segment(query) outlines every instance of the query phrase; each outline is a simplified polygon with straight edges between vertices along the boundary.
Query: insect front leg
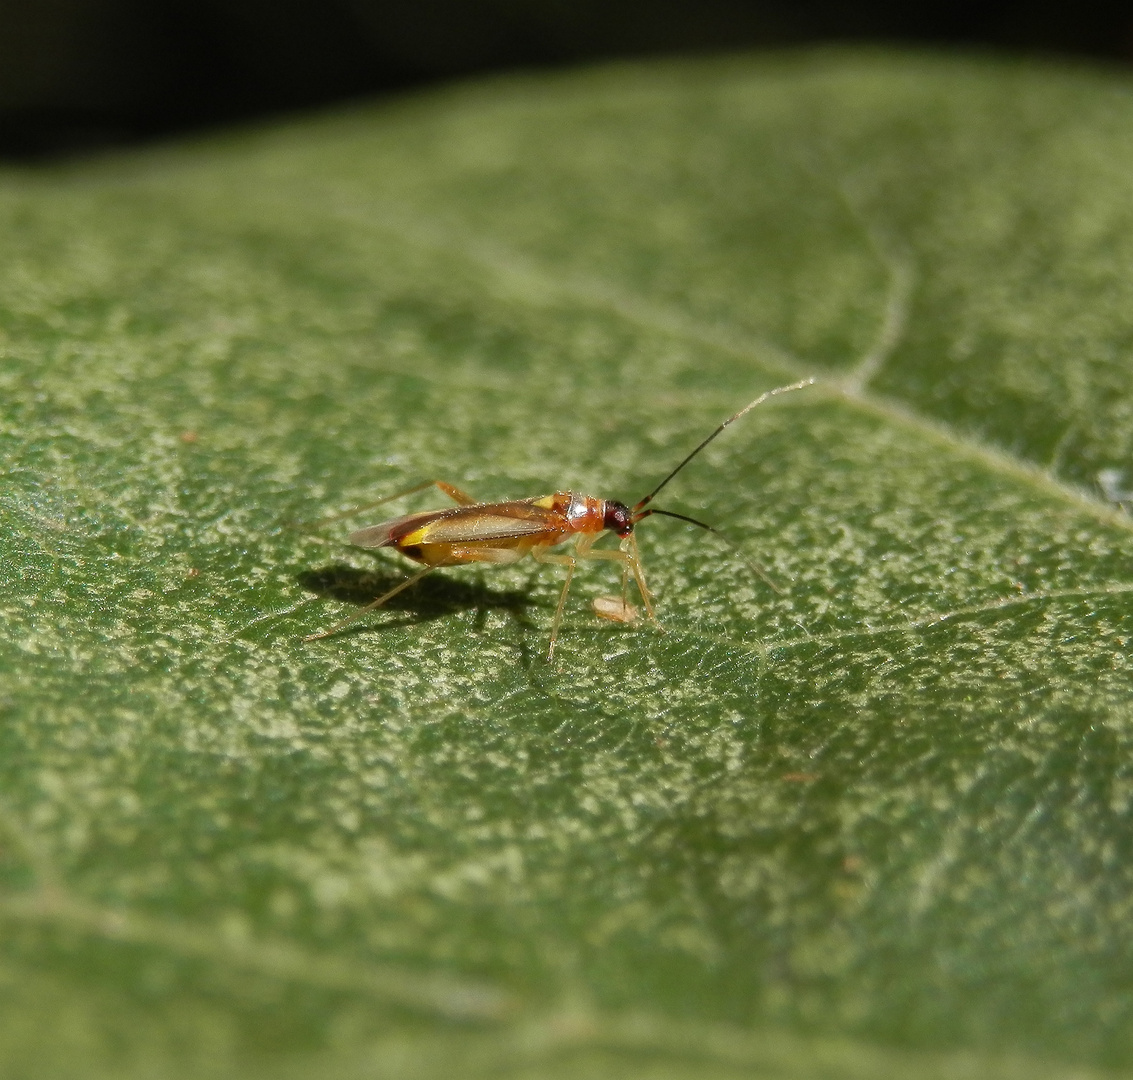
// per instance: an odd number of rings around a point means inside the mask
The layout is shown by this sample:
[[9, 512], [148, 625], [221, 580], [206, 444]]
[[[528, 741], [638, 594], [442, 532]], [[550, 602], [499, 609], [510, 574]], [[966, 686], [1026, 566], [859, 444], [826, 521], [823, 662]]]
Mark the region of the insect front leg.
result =
[[592, 546], [599, 535], [585, 537], [579, 541], [576, 556], [582, 559], [618, 562], [622, 564], [623, 574], [623, 602], [625, 598], [626, 580], [628, 572], [632, 572], [642, 597], [647, 614], [652, 621], [657, 622], [652, 603], [652, 599], [645, 582], [635, 537], [632, 533], [622, 540], [620, 549], [593, 549]]
[[621, 541], [621, 547], [626, 555], [628, 565], [632, 570], [648, 614], [652, 621], [657, 622], [653, 609], [651, 595], [645, 581], [635, 534], [632, 533]]
[[532, 558], [541, 563], [563, 565], [567, 567], [567, 573], [563, 588], [553, 619], [547, 661], [552, 661], [560, 624], [566, 600], [576, 564], [576, 559], [569, 555], [552, 553], [538, 546], [531, 549]]

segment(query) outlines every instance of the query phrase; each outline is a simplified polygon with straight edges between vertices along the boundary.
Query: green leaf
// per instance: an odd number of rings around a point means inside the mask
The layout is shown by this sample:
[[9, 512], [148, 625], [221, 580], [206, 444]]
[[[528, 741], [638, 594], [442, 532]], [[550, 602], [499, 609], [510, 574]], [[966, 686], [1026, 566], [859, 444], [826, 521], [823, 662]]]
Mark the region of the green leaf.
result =
[[[1133, 102], [1127, 78], [1043, 66], [878, 54], [823, 54], [633, 66], [456, 88], [399, 103], [61, 168], [0, 175], [0, 568], [0, 1071], [10, 1077], [1084, 1077], [1133, 1070], [1133, 692], [1133, 522], [1120, 503], [1133, 486]], [[296, 528], [435, 477], [494, 501], [566, 489], [636, 501], [719, 422], [766, 389], [810, 374], [820, 386], [766, 403], [725, 433], [666, 490], [660, 505], [713, 522], [783, 588], [777, 595], [711, 534], [659, 518], [637, 530], [663, 630], [599, 621], [590, 601], [619, 590], [616, 567], [586, 562], [575, 576], [554, 666], [543, 661], [562, 574], [532, 563], [444, 570], [337, 636], [304, 642], [400, 579], [399, 557], [343, 547], [349, 530], [401, 511]]]

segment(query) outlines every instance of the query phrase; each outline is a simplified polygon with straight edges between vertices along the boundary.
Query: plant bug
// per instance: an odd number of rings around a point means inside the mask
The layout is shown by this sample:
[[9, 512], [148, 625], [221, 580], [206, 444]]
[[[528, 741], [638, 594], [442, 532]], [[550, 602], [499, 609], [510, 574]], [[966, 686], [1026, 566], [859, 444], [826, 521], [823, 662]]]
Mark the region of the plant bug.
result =
[[[675, 518], [716, 533], [713, 527], [689, 516], [649, 506], [653, 499], [683, 468], [730, 425], [769, 398], [809, 386], [816, 380], [807, 379], [765, 392], [722, 423], [685, 458], [654, 489], [632, 506], [569, 491], [514, 501], [483, 503], [444, 481], [428, 481], [350, 513], [356, 513], [434, 486], [455, 502], [453, 507], [409, 514], [351, 533], [348, 543], [363, 548], [390, 547], [424, 567], [402, 583], [327, 630], [304, 638], [309, 641], [327, 637], [376, 609], [438, 567], [480, 562], [510, 564], [530, 554], [536, 562], [566, 566], [566, 577], [551, 625], [548, 660], [552, 660], [569, 588], [578, 560], [605, 560], [622, 564], [622, 598], [619, 606], [615, 599], [596, 613], [615, 621], [632, 622], [637, 614], [626, 599], [629, 575], [633, 575], [649, 619], [657, 622], [642, 568], [634, 530], [637, 523], [653, 515]], [[620, 538], [618, 549], [596, 549], [594, 543], [608, 530]], [[574, 541], [574, 554], [556, 553], [549, 549]]]

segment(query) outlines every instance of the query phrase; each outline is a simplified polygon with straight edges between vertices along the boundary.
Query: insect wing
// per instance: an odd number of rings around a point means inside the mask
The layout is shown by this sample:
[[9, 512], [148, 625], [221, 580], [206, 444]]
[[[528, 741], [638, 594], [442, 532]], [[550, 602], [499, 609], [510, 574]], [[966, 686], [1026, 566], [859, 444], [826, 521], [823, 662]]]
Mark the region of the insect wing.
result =
[[548, 532], [555, 533], [565, 531], [566, 521], [560, 513], [532, 505], [529, 500], [493, 504], [478, 504], [446, 512], [401, 533], [396, 542], [406, 544], [463, 544], [520, 538]]
[[422, 526], [453, 511], [447, 509], [439, 511], [426, 511], [404, 516], [356, 531], [348, 536], [348, 543], [359, 547], [374, 548], [388, 546], [398, 543], [401, 538]]
[[350, 535], [349, 542], [356, 546], [373, 548], [393, 545], [454, 544], [517, 538], [548, 532], [563, 532], [564, 519], [557, 512], [532, 505], [531, 500], [492, 504], [486, 503], [411, 514], [358, 531]]

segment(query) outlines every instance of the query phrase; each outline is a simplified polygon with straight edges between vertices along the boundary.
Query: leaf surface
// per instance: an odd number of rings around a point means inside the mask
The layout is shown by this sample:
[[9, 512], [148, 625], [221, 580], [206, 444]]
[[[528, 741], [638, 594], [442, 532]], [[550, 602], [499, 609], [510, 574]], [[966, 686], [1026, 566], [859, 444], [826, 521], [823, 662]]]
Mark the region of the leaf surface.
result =
[[[1127, 79], [1037, 66], [875, 54], [823, 54], [636, 66], [460, 87], [413, 100], [60, 169], [0, 175], [0, 613], [0, 1061], [9, 1077], [1092, 1077], [1133, 1071], [1133, 715], [1131, 709], [1133, 430], [1133, 103]], [[679, 522], [651, 519], [638, 532], [663, 631], [596, 619], [590, 601], [619, 590], [617, 568], [588, 562], [576, 573], [555, 665], [542, 662], [561, 577], [533, 563], [443, 570], [333, 638], [303, 642], [401, 580], [397, 556], [344, 548], [350, 530], [445, 500], [427, 493], [347, 522], [324, 519], [433, 477], [494, 501], [569, 489], [634, 503], [719, 422], [765, 389], [812, 374], [820, 385], [766, 404], [725, 432], [657, 502], [716, 524], [741, 552]], [[778, 594], [749, 572], [741, 553], [764, 566]]]

